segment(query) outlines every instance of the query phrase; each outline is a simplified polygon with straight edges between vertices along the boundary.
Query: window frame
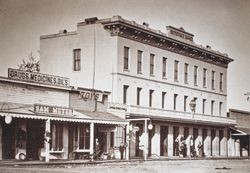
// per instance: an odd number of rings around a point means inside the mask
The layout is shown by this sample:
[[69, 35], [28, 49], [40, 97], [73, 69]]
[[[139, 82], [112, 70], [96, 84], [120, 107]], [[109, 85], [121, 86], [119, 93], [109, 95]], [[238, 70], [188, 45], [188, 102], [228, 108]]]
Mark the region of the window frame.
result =
[[139, 50], [137, 52], [137, 72], [138, 74], [142, 74], [143, 72], [143, 51]]
[[151, 53], [150, 54], [150, 66], [149, 73], [150, 71], [150, 76], [154, 76], [155, 60], [155, 54]]
[[130, 48], [126, 46], [124, 46], [123, 59], [123, 70], [125, 71], [129, 71], [129, 62], [130, 52]]
[[179, 78], [179, 62], [180, 61], [176, 60], [174, 62], [174, 81], [177, 82], [178, 82]]
[[73, 49], [73, 71], [81, 71], [81, 49], [79, 48], [75, 49]]

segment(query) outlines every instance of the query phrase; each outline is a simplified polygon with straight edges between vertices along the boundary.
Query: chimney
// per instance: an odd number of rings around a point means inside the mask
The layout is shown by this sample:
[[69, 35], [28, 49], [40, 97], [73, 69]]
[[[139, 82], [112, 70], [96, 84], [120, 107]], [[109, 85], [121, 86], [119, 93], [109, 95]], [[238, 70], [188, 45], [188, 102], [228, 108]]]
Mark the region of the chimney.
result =
[[149, 24], [145, 22], [143, 22], [143, 27], [144, 25], [147, 29], [149, 26]]

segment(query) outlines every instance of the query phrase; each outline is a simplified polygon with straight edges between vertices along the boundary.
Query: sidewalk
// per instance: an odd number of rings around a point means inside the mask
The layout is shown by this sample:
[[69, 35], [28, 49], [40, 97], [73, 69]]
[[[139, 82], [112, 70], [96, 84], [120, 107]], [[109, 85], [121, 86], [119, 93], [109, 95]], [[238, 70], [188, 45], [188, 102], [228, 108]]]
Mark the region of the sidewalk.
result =
[[250, 157], [215, 157], [187, 158], [173, 157], [169, 158], [166, 157], [162, 158], [149, 158], [145, 161], [142, 159], [119, 160], [104, 160], [92, 161], [92, 162], [88, 160], [51, 160], [50, 162], [40, 161], [39, 160], [35, 161], [27, 161], [7, 160], [1, 160], [0, 163], [0, 167], [5, 166], [12, 166], [16, 167], [20, 166], [35, 166], [33, 165], [40, 166], [59, 166], [74, 165], [78, 165], [85, 164], [83, 165], [101, 164], [118, 163], [122, 164], [135, 162], [139, 162], [158, 161], [174, 161], [197, 160], [241, 160], [250, 159]]

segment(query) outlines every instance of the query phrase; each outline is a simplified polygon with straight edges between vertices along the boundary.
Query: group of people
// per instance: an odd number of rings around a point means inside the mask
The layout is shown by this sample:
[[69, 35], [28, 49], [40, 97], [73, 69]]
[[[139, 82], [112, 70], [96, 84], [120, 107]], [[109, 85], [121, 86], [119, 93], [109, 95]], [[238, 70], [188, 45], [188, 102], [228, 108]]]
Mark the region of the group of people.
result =
[[[187, 144], [183, 137], [181, 137], [180, 140], [180, 142], [178, 138], [177, 138], [174, 143], [174, 150], [175, 156], [186, 157], [187, 155]], [[202, 157], [204, 154], [203, 150], [203, 146], [201, 142], [199, 142], [197, 146], [198, 150], [198, 152], [197, 154], [195, 148], [193, 139], [191, 136], [190, 141], [190, 156], [193, 157]]]

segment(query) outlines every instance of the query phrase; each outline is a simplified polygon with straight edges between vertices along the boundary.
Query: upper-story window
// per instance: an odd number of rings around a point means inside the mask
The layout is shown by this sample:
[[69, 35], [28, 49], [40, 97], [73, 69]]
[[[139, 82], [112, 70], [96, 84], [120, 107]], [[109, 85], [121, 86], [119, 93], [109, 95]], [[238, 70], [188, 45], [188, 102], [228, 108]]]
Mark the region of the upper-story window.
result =
[[142, 73], [142, 56], [143, 52], [139, 50], [137, 52], [137, 73], [140, 74]]
[[211, 76], [212, 74], [211, 82], [211, 86], [212, 90], [215, 90], [215, 71], [212, 71], [212, 72]]
[[223, 91], [223, 73], [220, 73], [220, 82], [219, 87], [220, 85], [220, 91]]
[[189, 71], [188, 67], [189, 69], [189, 64], [185, 63], [184, 66], [184, 80], [185, 84], [188, 84], [188, 69]]
[[198, 66], [194, 66], [194, 85], [197, 86], [198, 84]]
[[206, 101], [206, 99], [203, 99], [202, 104], [202, 114], [205, 114]]
[[152, 107], [153, 95], [154, 90], [151, 90], [150, 88], [149, 93], [149, 107]]
[[137, 105], [140, 105], [140, 97], [142, 88], [139, 88], [138, 86], [137, 91]]
[[213, 99], [211, 102], [211, 115], [214, 115], [214, 105], [215, 101]]
[[167, 78], [167, 58], [165, 57], [163, 57], [162, 66], [162, 76], [163, 78]]
[[188, 96], [184, 96], [184, 110], [186, 113], [187, 109], [187, 102]]
[[166, 92], [162, 92], [162, 109], [165, 108], [165, 100]]
[[127, 91], [129, 87], [128, 85], [124, 85], [123, 88], [123, 104], [127, 104]]
[[155, 55], [154, 54], [150, 54], [150, 75], [154, 75], [154, 59]]
[[73, 62], [73, 67], [74, 71], [80, 71], [81, 69], [81, 49], [74, 49], [73, 52], [73, 57], [74, 55], [73, 59], [74, 57]]
[[203, 68], [203, 87], [206, 87], [207, 85], [207, 69], [205, 68]]
[[177, 100], [178, 94], [174, 94], [174, 102], [173, 109], [176, 110], [177, 106]]
[[219, 116], [223, 115], [222, 114], [222, 107], [223, 103], [221, 102], [219, 102]]
[[129, 47], [124, 47], [124, 70], [129, 70]]
[[178, 81], [178, 70], [179, 66], [178, 68], [179, 64], [179, 61], [175, 60], [174, 65], [174, 81]]

